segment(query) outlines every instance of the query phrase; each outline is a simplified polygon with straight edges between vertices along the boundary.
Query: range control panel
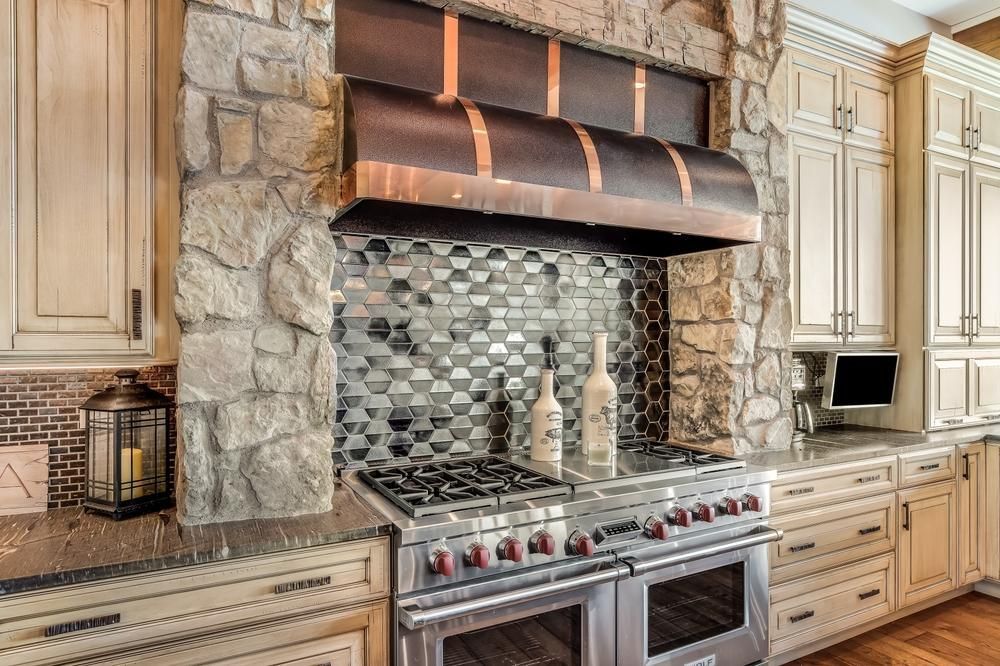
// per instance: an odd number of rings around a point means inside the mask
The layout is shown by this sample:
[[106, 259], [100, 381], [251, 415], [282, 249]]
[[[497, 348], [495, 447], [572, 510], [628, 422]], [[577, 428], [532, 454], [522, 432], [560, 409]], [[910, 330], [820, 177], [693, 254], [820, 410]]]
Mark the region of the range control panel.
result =
[[608, 546], [633, 540], [642, 534], [643, 530], [637, 518], [632, 519], [598, 524], [595, 531], [595, 541], [598, 546]]

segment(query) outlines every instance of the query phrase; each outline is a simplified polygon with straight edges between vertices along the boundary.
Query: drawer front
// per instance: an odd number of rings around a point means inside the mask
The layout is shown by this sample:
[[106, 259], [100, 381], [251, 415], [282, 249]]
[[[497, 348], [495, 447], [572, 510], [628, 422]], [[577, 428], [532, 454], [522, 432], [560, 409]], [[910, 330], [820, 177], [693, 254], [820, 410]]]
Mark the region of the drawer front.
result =
[[928, 483], [951, 480], [956, 477], [956, 457], [954, 445], [925, 451], [903, 454], [899, 455], [900, 469], [900, 487], [908, 487]]
[[772, 487], [772, 515], [807, 509], [822, 506], [832, 506], [837, 503], [893, 490], [896, 488], [897, 461], [895, 456], [886, 456], [872, 460], [833, 465], [781, 474]]
[[895, 557], [891, 554], [873, 558], [859, 563], [842, 567], [823, 574], [776, 586], [771, 589], [770, 632], [772, 643], [771, 654], [777, 654], [888, 614], [895, 609]]
[[779, 517], [771, 520], [771, 525], [784, 531], [784, 539], [771, 544], [770, 560], [771, 566], [771, 583], [775, 584], [812, 574], [894, 550], [896, 541], [895, 495], [891, 493], [847, 503], [832, 510], [820, 508]]
[[0, 608], [0, 664], [11, 658], [16, 663], [60, 663], [68, 653], [78, 658], [126, 646], [134, 647], [211, 632], [259, 620], [377, 599], [389, 595], [387, 539], [376, 539], [176, 569], [9, 597]]

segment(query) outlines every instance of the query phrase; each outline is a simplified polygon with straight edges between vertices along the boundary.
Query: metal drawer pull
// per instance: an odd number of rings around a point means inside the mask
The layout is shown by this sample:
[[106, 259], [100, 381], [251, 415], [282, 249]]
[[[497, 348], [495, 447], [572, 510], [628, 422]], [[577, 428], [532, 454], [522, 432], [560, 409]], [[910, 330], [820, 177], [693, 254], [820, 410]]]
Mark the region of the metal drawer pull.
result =
[[69, 622], [56, 624], [47, 627], [44, 633], [45, 637], [51, 637], [90, 629], [104, 627], [121, 623], [121, 617], [120, 613], [115, 613], [107, 615]]
[[873, 482], [881, 480], [881, 474], [874, 474], [876, 475], [871, 475], [858, 478], [857, 483], [861, 484]]
[[864, 593], [859, 593], [859, 600], [865, 600], [869, 598], [877, 596], [881, 593], [881, 589], [874, 589]]
[[949, 419], [944, 419], [941, 423], [948, 425], [957, 425], [963, 423], [965, 419], [959, 418], [953, 418]]
[[795, 623], [814, 617], [815, 612], [811, 610], [793, 616], [789, 616], [789, 620], [791, 623]]
[[802, 495], [812, 493], [815, 491], [815, 487], [803, 487], [799, 488], [791, 489], [787, 491], [788, 494], [794, 496]]
[[922, 471], [928, 471], [940, 468], [940, 463], [930, 464], [922, 465], [918, 468]]
[[331, 576], [327, 576], [285, 583], [276, 584], [274, 590], [274, 594], [281, 594], [306, 589], [328, 585], [332, 583]]
[[880, 525], [859, 529], [859, 535], [865, 535], [880, 532], [883, 526]]
[[814, 548], [816, 545], [814, 541], [807, 543], [789, 547], [789, 551], [792, 553], [796, 553]]
[[987, 415], [985, 416], [985, 420], [989, 421], [1000, 420], [1000, 414], [990, 414], [992, 415]]

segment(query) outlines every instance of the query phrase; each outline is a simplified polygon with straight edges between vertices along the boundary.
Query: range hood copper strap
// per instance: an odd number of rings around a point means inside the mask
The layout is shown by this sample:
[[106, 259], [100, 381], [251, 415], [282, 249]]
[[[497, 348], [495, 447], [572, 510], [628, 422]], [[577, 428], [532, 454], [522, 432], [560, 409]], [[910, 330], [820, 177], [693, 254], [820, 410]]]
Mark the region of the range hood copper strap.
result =
[[444, 11], [444, 63], [443, 94], [457, 96], [458, 92], [458, 55], [459, 21], [458, 14], [452, 11]]
[[635, 81], [634, 85], [635, 89], [634, 106], [634, 134], [645, 134], [646, 70], [645, 65], [637, 63], [635, 67]]
[[682, 205], [687, 206], [693, 206], [693, 193], [690, 175], [688, 171], [682, 156], [673, 146], [663, 139], [655, 138], [667, 152], [671, 158], [675, 166], [680, 184], [682, 199]]
[[468, 99], [457, 97], [458, 101], [462, 104], [468, 116], [473, 133], [473, 137], [476, 155], [477, 171], [478, 176], [492, 178], [492, 157], [490, 143], [486, 124], [481, 112], [474, 102]]
[[546, 115], [553, 116], [559, 116], [560, 108], [560, 41], [553, 39], [548, 44], [547, 95], [547, 108]]
[[603, 188], [601, 169], [598, 154], [594, 142], [584, 127], [574, 120], [564, 119], [575, 131], [580, 141], [585, 157], [587, 163], [589, 183], [589, 191], [592, 193], [601, 193]]

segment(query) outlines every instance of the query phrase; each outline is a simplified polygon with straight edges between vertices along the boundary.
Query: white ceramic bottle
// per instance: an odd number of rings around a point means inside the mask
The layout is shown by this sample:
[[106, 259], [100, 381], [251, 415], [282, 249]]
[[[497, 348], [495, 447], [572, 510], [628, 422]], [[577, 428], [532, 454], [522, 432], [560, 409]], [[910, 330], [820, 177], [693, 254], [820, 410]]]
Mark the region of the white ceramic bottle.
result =
[[542, 342], [546, 346], [545, 359], [540, 375], [539, 395], [531, 410], [531, 433], [530, 456], [532, 460], [551, 462], [561, 460], [562, 453], [563, 412], [554, 395], [554, 370], [549, 349], [551, 342], [547, 339]]
[[583, 386], [583, 400], [582, 449], [589, 456], [590, 464], [609, 464], [616, 451], [617, 443], [617, 387], [607, 372], [606, 362], [607, 332], [597, 331], [592, 336], [593, 358], [591, 371]]

